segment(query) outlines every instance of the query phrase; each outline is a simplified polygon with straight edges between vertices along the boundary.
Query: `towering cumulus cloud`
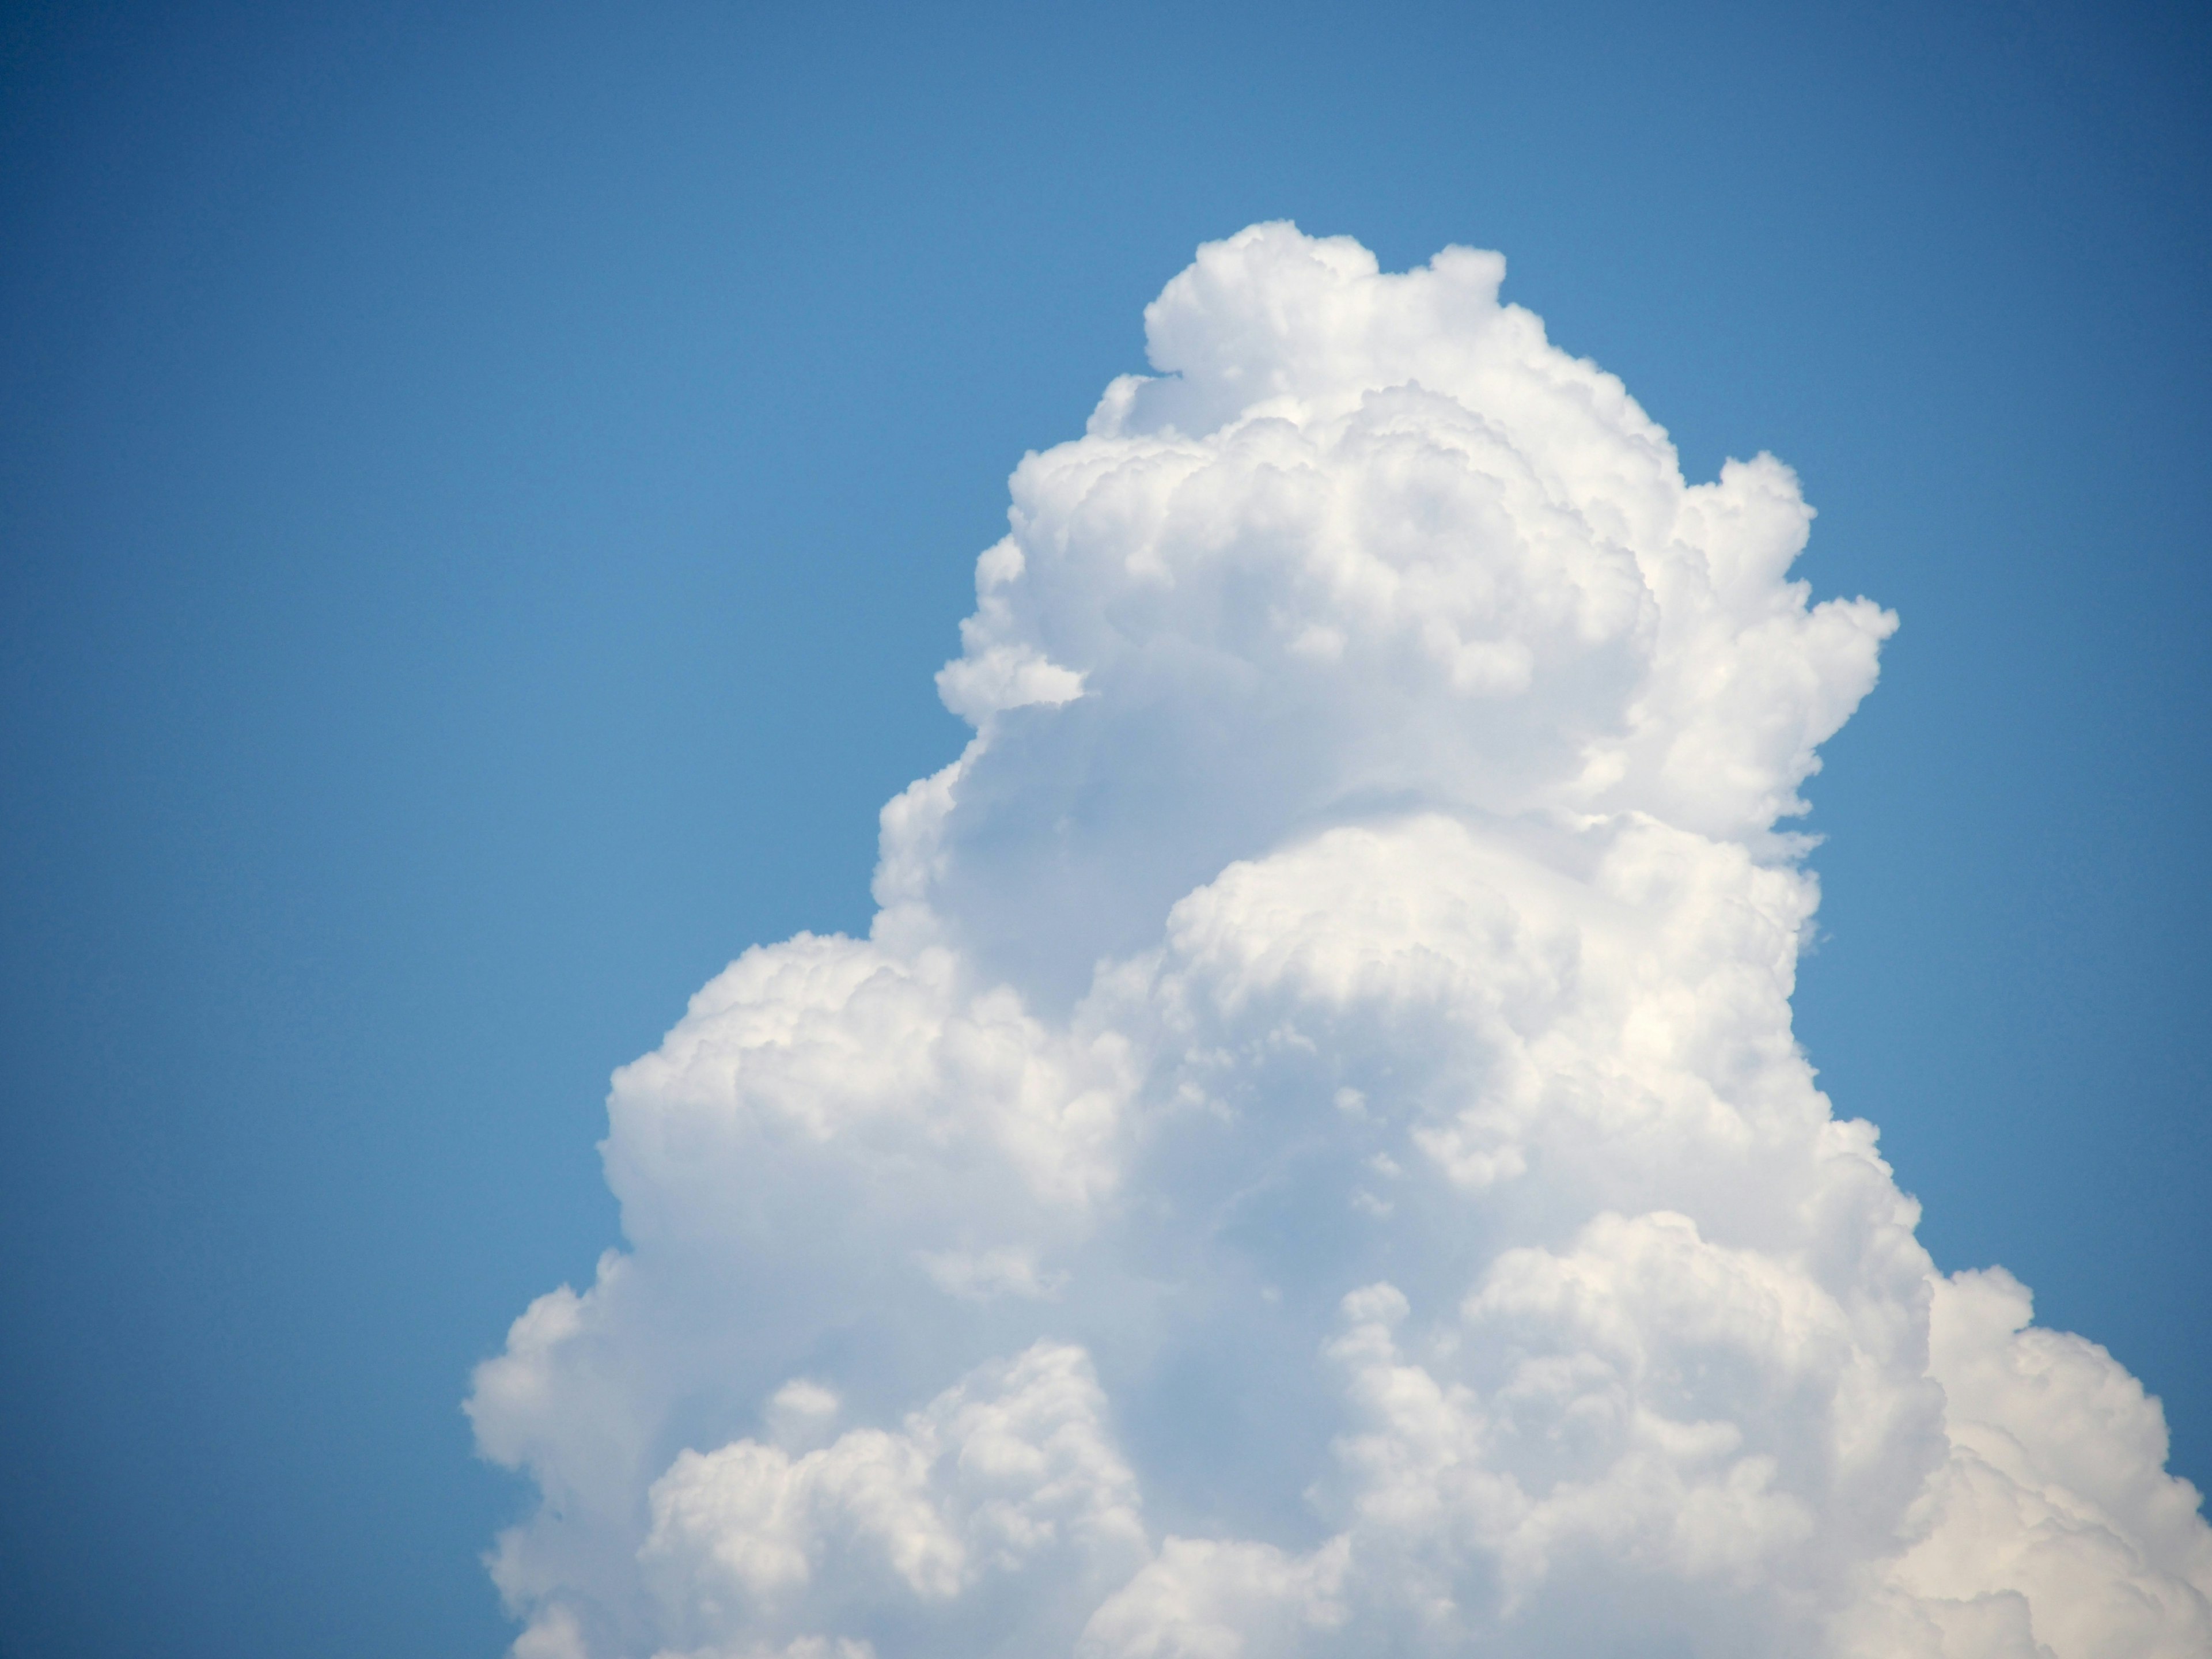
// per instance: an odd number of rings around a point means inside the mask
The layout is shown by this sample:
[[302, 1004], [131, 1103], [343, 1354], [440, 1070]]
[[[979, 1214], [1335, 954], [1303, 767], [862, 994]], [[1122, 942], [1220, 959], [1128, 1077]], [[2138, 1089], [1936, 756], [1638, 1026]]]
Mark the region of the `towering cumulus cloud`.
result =
[[1205, 248], [1146, 313], [1153, 375], [1114, 382], [1080, 439], [1025, 459], [940, 695], [975, 728], [964, 754], [885, 807], [872, 932], [752, 948], [703, 989], [659, 1050], [617, 1073], [605, 1157], [628, 1237], [588, 1289], [540, 1297], [479, 1374], [470, 1408], [485, 1453], [534, 1477], [543, 1502], [494, 1558], [529, 1659], [1294, 1659], [1617, 1654], [2079, 1659], [2212, 1653], [2212, 1541], [2191, 1487], [2166, 1474], [2160, 1408], [2098, 1346], [2032, 1326], [2027, 1291], [2001, 1271], [1938, 1276], [1866, 1122], [1834, 1117], [1791, 1033], [1789, 996], [1817, 895], [1789, 823], [1816, 751], [1870, 688], [1893, 617], [1863, 599], [1818, 603], [1785, 575], [1811, 519], [1789, 469], [1765, 456], [1687, 486], [1668, 439], [1609, 375], [1550, 346], [1536, 317], [1498, 301], [1501, 259], [1458, 247], [1394, 276], [1358, 245], [1267, 224]]

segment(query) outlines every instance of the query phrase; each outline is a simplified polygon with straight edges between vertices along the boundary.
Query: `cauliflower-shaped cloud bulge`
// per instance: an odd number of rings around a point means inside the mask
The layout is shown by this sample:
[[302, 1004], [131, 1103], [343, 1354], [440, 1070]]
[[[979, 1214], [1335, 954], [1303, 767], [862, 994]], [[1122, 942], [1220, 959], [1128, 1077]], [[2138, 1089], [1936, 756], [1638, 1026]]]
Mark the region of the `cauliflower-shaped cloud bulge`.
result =
[[617, 1074], [605, 1158], [628, 1237], [589, 1289], [541, 1297], [479, 1374], [470, 1407], [484, 1452], [535, 1477], [544, 1502], [494, 1556], [526, 1659], [1302, 1659], [1618, 1653], [1932, 1659], [2078, 1659], [2212, 1653], [2212, 1542], [2191, 1487], [2166, 1474], [2160, 1409], [2100, 1348], [2031, 1326], [2027, 1293], [2002, 1273], [1936, 1275], [1867, 1122], [1834, 1118], [1791, 1034], [1789, 996], [1817, 893], [1788, 828], [1817, 750], [1872, 686], [1891, 615], [1786, 580], [1812, 517], [1788, 468], [1764, 455], [1688, 486], [1668, 441], [1611, 376], [1550, 346], [1535, 316], [1498, 301], [1502, 260], [1462, 248], [1391, 276], [1359, 245], [1272, 223], [1205, 247], [1146, 313], [1154, 375], [1115, 381], [1079, 440], [1024, 459], [941, 695], [976, 728], [964, 755], [885, 808], [873, 932], [751, 949], [703, 990], [659, 1050]]

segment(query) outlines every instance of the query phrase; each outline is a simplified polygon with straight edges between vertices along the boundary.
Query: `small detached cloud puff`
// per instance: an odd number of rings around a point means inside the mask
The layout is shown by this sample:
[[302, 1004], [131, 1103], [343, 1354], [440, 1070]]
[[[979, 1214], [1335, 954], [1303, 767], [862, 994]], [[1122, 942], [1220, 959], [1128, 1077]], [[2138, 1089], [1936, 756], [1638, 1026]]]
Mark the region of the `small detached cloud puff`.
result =
[[605, 1154], [628, 1245], [523, 1314], [468, 1404], [485, 1455], [532, 1475], [543, 1501], [492, 1558], [526, 1659], [1309, 1659], [1665, 1651], [1747, 1659], [2091, 1659], [2212, 1653], [2212, 1535], [2166, 1456], [2160, 1407], [2099, 1347], [2032, 1326], [2028, 1293], [2003, 1273], [1936, 1274], [1868, 1123], [1834, 1117], [1790, 1031], [1795, 966], [1818, 899], [1791, 822], [1818, 750], [1871, 688], [1893, 616], [1787, 579], [1812, 519], [1789, 469], [1764, 455], [1697, 485], [1617, 380], [1548, 344], [1538, 318], [1498, 300], [1503, 260], [1462, 248], [1391, 276], [1359, 245], [1270, 223], [1207, 246], [1146, 312], [1152, 374], [1115, 380], [1079, 439], [1025, 459], [940, 695], [975, 728], [964, 754], [885, 807], [872, 933], [752, 948], [703, 989], [659, 1049], [616, 1074]]

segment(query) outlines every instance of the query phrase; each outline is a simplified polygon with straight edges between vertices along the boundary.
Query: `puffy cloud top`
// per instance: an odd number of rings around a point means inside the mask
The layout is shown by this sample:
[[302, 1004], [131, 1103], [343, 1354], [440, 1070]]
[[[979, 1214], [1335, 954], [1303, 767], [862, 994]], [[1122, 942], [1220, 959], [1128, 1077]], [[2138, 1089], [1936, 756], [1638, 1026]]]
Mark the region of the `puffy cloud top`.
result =
[[1936, 1275], [1867, 1123], [1834, 1118], [1790, 1030], [1795, 962], [1817, 897], [1788, 823], [1823, 741], [1872, 686], [1891, 615], [1786, 580], [1812, 518], [1787, 467], [1764, 455], [1697, 486], [1617, 380], [1550, 345], [1536, 317], [1498, 301], [1503, 260], [1464, 248], [1391, 276], [1358, 244], [1271, 224], [1207, 246], [1146, 312], [1152, 376], [1116, 380], [1079, 439], [1024, 459], [941, 696], [976, 729], [964, 754], [885, 807], [873, 932], [750, 949], [699, 994], [659, 1051], [617, 1073], [605, 1155], [629, 1247], [526, 1311], [469, 1402], [484, 1452], [535, 1477], [544, 1500], [494, 1558], [527, 1659], [1300, 1659], [1606, 1651], [2018, 1659], [2212, 1652], [2212, 1542], [2192, 1488], [2166, 1474], [2160, 1410], [2100, 1348], [2031, 1326], [2027, 1293], [2003, 1273]]

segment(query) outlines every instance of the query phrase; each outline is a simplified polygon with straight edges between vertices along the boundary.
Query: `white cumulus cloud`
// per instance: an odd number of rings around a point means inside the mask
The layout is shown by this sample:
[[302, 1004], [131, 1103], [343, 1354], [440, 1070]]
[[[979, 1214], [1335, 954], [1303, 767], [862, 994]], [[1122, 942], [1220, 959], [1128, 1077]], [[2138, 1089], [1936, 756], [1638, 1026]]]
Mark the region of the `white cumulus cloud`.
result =
[[1462, 248], [1390, 276], [1359, 245], [1271, 223], [1206, 246], [1146, 312], [1152, 374], [1114, 382], [1080, 438], [1024, 459], [940, 696], [975, 727], [964, 754], [885, 807], [872, 932], [751, 948], [700, 993], [659, 1050], [617, 1073], [605, 1157], [627, 1237], [588, 1287], [541, 1297], [478, 1373], [470, 1408], [484, 1454], [532, 1476], [543, 1501], [492, 1558], [526, 1659], [1304, 1659], [1635, 1652], [1880, 1659], [2082, 1659], [2212, 1653], [2212, 1542], [2191, 1487], [2166, 1474], [2160, 1407], [2099, 1347], [2033, 1325], [2027, 1291], [2002, 1273], [1936, 1274], [1868, 1123], [1833, 1115], [1791, 1033], [1790, 995], [1818, 893], [1792, 823], [1818, 750], [1871, 688], [1893, 617], [1863, 598], [1820, 601], [1787, 574], [1812, 520], [1789, 468], [1763, 454], [1696, 485], [1618, 380], [1549, 344], [1537, 317], [1498, 300], [1503, 260]]

